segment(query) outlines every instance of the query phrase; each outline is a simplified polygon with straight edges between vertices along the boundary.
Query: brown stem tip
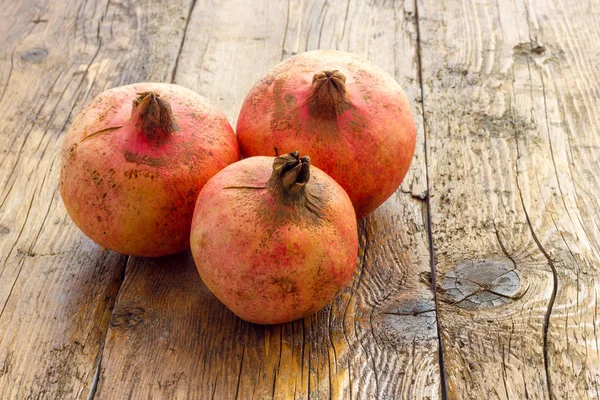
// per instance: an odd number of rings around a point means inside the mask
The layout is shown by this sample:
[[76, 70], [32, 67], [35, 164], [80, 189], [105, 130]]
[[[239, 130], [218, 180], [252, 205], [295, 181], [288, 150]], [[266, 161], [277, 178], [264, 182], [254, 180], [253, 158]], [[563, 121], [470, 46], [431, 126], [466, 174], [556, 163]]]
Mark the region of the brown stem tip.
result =
[[131, 118], [137, 128], [138, 126], [145, 136], [152, 141], [159, 143], [165, 140], [171, 133], [175, 131], [175, 127], [172, 110], [168, 101], [161, 99], [159, 94], [151, 91], [137, 94], [138, 96], [133, 102], [132, 113]]
[[348, 108], [348, 102], [346, 98], [346, 76], [337, 70], [325, 70], [314, 74], [311, 90], [309, 97], [309, 112], [313, 117], [332, 119], [341, 114]]
[[309, 156], [299, 157], [299, 151], [295, 151], [275, 158], [273, 165], [273, 171], [270, 180], [271, 186], [281, 187], [286, 193], [291, 194], [297, 193], [304, 188], [310, 177], [310, 160]]

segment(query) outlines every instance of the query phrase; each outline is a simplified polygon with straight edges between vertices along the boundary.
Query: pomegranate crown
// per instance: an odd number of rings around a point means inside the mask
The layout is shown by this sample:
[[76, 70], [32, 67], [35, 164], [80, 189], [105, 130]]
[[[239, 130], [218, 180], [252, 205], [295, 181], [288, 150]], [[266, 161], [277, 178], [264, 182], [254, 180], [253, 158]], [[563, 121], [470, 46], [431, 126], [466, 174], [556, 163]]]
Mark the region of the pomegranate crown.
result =
[[280, 182], [286, 192], [291, 193], [296, 193], [305, 187], [306, 183], [310, 180], [310, 157], [306, 156], [300, 157], [298, 151], [291, 151], [293, 152], [276, 157], [273, 163], [273, 170], [271, 178], [271, 182]]
[[138, 97], [133, 101], [132, 114], [132, 119], [135, 125], [140, 128], [146, 137], [150, 140], [157, 143], [162, 143], [169, 135], [175, 131], [175, 125], [172, 110], [168, 101], [161, 99], [159, 94], [152, 91], [137, 93]]
[[346, 84], [346, 76], [337, 70], [324, 70], [314, 74], [309, 97], [309, 112], [313, 117], [325, 119], [334, 119], [345, 111], [348, 107]]

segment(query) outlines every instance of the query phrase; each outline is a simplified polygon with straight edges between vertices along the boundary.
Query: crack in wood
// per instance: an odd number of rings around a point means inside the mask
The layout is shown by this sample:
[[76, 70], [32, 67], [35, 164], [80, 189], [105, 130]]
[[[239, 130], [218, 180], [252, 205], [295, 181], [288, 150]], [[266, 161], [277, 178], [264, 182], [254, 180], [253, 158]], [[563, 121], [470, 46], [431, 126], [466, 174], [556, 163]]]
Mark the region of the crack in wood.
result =
[[173, 70], [171, 76], [170, 82], [175, 83], [176, 74], [178, 69], [180, 59], [184, 45], [188, 29], [189, 23], [191, 19], [193, 11], [195, 7], [197, 0], [192, 0], [189, 10], [185, 25], [184, 30], [178, 51]]
[[110, 323], [114, 314], [114, 307], [118, 300], [125, 278], [126, 269], [131, 257], [127, 256], [123, 262], [118, 287], [113, 300], [112, 304], [108, 306], [111, 310], [111, 315], [102, 334], [98, 353], [94, 375], [87, 398], [87, 400], [94, 400], [100, 379], [101, 366], [103, 353], [105, 348], [108, 331], [110, 328]]
[[438, 345], [438, 360], [440, 372], [440, 378], [441, 394], [442, 400], [448, 400], [448, 392], [446, 372], [444, 357], [444, 348], [441, 334], [442, 330], [439, 318], [439, 304], [437, 294], [437, 290], [435, 260], [431, 215], [431, 192], [429, 172], [429, 165], [427, 141], [427, 119], [425, 110], [422, 56], [422, 49], [418, 0], [414, 0], [414, 16], [416, 32], [416, 53], [418, 77], [420, 89], [420, 99], [422, 111], [424, 138], [424, 158], [425, 164], [426, 196], [424, 200], [426, 205], [426, 224], [427, 228], [431, 276], [431, 289], [435, 306], [435, 315]]
[[[543, 350], [544, 366], [546, 377], [546, 382], [550, 400], [553, 400], [552, 388], [549, 367], [548, 342], [548, 334], [550, 319], [558, 288], [558, 274], [553, 260], [543, 247], [536, 235], [528, 214], [524, 201], [519, 181], [519, 169], [517, 164], [517, 177], [516, 182], [521, 204], [526, 220], [528, 226], [533, 239], [540, 252], [542, 253], [551, 269], [553, 282], [552, 291], [544, 317], [543, 330]], [[517, 157], [520, 157], [519, 147], [517, 138]]]
[[[287, 33], [289, 25], [290, 14], [291, 0], [288, 0], [287, 5], [286, 20], [284, 29], [284, 33], [282, 41], [281, 50], [281, 56], [280, 61], [283, 61], [285, 57], [285, 46], [287, 37]], [[278, 155], [277, 148], [275, 148], [275, 156], [277, 157]]]

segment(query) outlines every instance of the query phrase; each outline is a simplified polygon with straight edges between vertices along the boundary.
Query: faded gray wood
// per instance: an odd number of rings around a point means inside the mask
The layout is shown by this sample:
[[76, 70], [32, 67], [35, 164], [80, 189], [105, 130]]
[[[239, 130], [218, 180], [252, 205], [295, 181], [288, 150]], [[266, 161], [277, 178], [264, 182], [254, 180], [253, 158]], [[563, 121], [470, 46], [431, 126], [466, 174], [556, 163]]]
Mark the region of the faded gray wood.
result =
[[[68, 218], [57, 191], [62, 137], [75, 114], [94, 96], [109, 87], [134, 81], [171, 79], [190, 2], [170, 2], [165, 6], [139, 2], [3, 1], [0, 8], [0, 200], [0, 399], [48, 398], [55, 399], [86, 398], [92, 385], [116, 295], [120, 286], [126, 258], [103, 250], [86, 238]], [[156, 25], [159, 16], [170, 20], [169, 25]]]
[[591, 1], [567, 2], [558, 0], [482, 1], [443, 1], [421, 0], [418, 5], [422, 50], [424, 99], [431, 195], [431, 213], [436, 260], [440, 320], [449, 393], [449, 398], [552, 399], [599, 399], [600, 368], [597, 309], [599, 251], [598, 204], [599, 88], [598, 71], [599, 3]]
[[266, 327], [249, 324], [238, 319], [216, 300], [202, 284], [189, 255], [154, 260], [132, 259], [126, 269], [125, 280], [116, 303], [107, 338], [96, 397], [100, 399], [131, 398], [309, 398], [319, 398], [434, 399], [441, 398], [435, 308], [429, 282], [425, 275], [430, 269], [424, 197], [426, 190], [422, 127], [420, 112], [414, 2], [322, 1], [229, 1], [198, 1], [191, 15], [174, 82], [196, 90], [218, 105], [234, 123], [246, 93], [259, 78], [282, 59], [303, 51], [324, 47], [352, 51], [367, 57], [395, 75], [413, 102], [419, 128], [419, 145], [413, 166], [401, 189], [383, 206], [360, 224], [361, 243], [360, 258], [352, 285], [323, 311], [294, 323]]

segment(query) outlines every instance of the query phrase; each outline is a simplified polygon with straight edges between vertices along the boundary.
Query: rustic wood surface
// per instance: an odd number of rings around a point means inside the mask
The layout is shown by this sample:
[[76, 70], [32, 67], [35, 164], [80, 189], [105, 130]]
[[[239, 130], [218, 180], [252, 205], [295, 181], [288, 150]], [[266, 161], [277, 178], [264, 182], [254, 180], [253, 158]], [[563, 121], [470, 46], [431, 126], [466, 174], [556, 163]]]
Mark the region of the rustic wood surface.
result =
[[433, 243], [435, 249], [439, 315], [449, 398], [552, 399], [600, 399], [600, 351], [597, 332], [597, 295], [600, 285], [598, 197], [599, 95], [598, 77], [600, 18], [600, 3], [541, 0], [506, 2], [481, 1], [475, 2], [426, 0], [418, 3], [423, 76], [425, 128], [427, 134]]
[[[135, 398], [209, 397], [250, 399], [315, 397], [320, 398], [440, 398], [440, 382], [434, 305], [429, 283], [419, 281], [419, 273], [430, 271], [424, 202], [417, 197], [426, 191], [422, 141], [412, 172], [406, 180], [403, 190], [374, 215], [361, 223], [361, 254], [353, 284], [333, 304], [314, 316], [287, 325], [264, 327], [245, 323], [235, 317], [210, 294], [202, 284], [189, 256], [158, 260], [134, 259], [127, 266], [123, 285], [117, 300], [102, 359], [96, 398], [115, 399], [126, 393]], [[214, 1], [196, 4], [191, 14], [174, 81], [196, 90], [218, 104], [234, 122], [247, 90], [267, 71], [284, 57], [321, 46], [350, 50], [371, 58], [394, 74], [414, 100], [418, 94], [416, 41], [414, 19], [405, 19], [405, 10], [381, 5], [349, 5], [345, 2], [271, 2]], [[387, 48], [397, 47], [397, 52], [375, 53], [380, 46]], [[229, 22], [229, 16], [235, 14], [247, 16]]]
[[[596, 332], [600, 255], [599, 217], [600, 81], [600, 2], [553, 0], [416, 0], [332, 0], [310, 1], [289, 0], [61, 1], [0, 1], [0, 298], [0, 399], [142, 398], [239, 399], [334, 398], [385, 399], [600, 399], [600, 342]], [[106, 88], [141, 81], [175, 82], [200, 92], [224, 111], [234, 126], [243, 97], [255, 81], [283, 58], [318, 47], [352, 51], [373, 61], [395, 76], [412, 101], [418, 129], [418, 145], [411, 171], [394, 197], [359, 224], [360, 252], [352, 285], [320, 313], [289, 324], [258, 327], [235, 318], [202, 284], [189, 253], [155, 259], [124, 257], [102, 249], [85, 237], [69, 220], [58, 193], [59, 158], [63, 135], [80, 108]]]
[[[94, 379], [117, 293], [121, 284], [126, 258], [103, 250], [83, 236], [68, 218], [58, 192], [59, 156], [63, 133], [79, 109], [105, 88], [137, 80], [169, 80], [175, 64], [179, 49], [171, 43], [182, 41], [189, 5], [170, 1], [168, 6], [104, 3], [68, 1], [4, 1], [0, 6], [0, 36], [1, 42], [0, 60], [0, 255], [0, 399], [62, 399], [87, 397]], [[167, 26], [155, 23], [161, 15], [173, 21]]]

